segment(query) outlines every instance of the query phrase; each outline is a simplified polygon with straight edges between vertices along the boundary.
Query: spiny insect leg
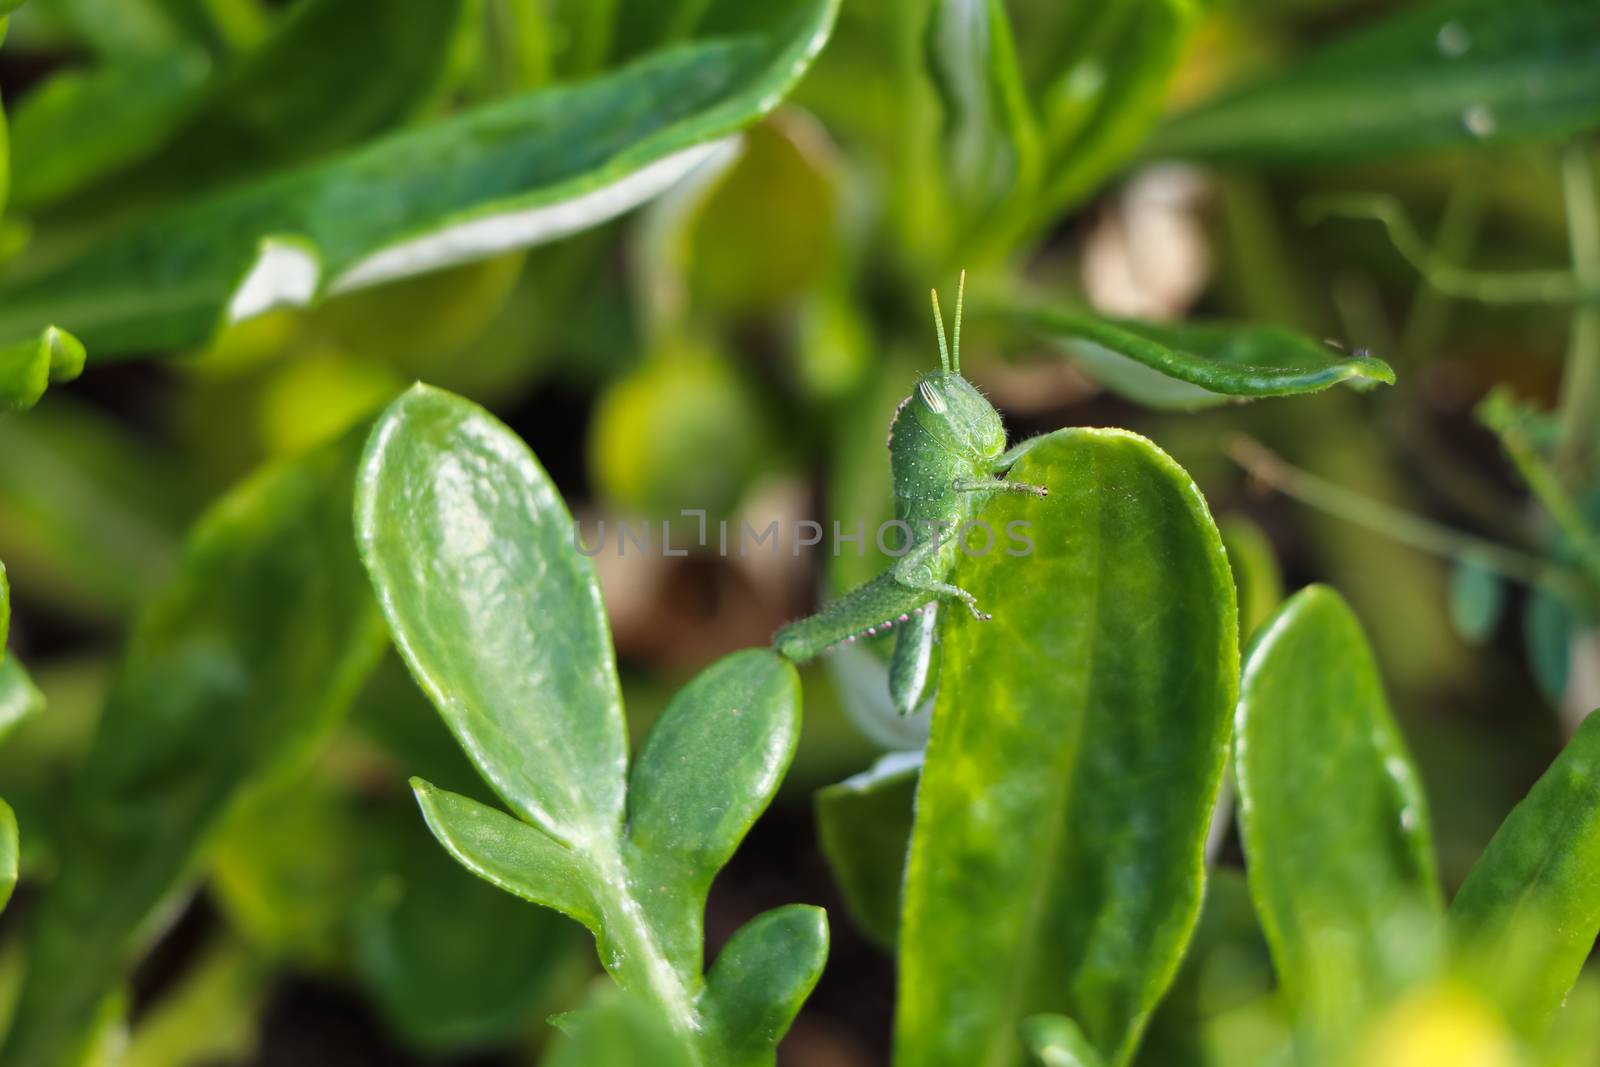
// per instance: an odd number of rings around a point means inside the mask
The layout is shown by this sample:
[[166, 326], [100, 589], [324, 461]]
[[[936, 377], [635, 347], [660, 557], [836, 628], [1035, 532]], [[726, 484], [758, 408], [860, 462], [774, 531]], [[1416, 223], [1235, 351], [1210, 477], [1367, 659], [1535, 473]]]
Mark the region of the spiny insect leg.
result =
[[1027, 493], [1043, 498], [1048, 496], [1049, 492], [1046, 487], [1025, 483], [1001, 481], [993, 479], [971, 479], [957, 478], [951, 484], [956, 491], [973, 492], [1012, 492]]

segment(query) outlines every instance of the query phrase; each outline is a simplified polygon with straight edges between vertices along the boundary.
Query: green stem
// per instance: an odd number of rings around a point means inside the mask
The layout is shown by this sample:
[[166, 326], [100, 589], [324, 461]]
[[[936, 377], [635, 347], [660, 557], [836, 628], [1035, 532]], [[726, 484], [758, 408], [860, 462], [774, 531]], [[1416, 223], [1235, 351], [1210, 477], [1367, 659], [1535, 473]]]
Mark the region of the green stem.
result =
[[1600, 590], [1600, 536], [1589, 525], [1551, 466], [1543, 461], [1520, 427], [1514, 421], [1506, 420], [1490, 427], [1496, 430], [1519, 475], [1554, 521], [1577, 555], [1579, 562], [1596, 588]]
[[[1569, 351], [1560, 393], [1557, 463], [1563, 470], [1581, 479], [1592, 469], [1600, 452], [1600, 306], [1591, 303], [1575, 309]], [[1595, 175], [1586, 145], [1577, 142], [1567, 148], [1562, 161], [1562, 176], [1573, 271], [1583, 289], [1600, 289], [1600, 213], [1597, 209]]]
[[1369, 219], [1383, 225], [1397, 253], [1432, 286], [1445, 295], [1489, 305], [1534, 304], [1600, 304], [1600, 286], [1583, 280], [1567, 269], [1512, 271], [1481, 271], [1465, 268], [1449, 260], [1425, 240], [1393, 197], [1357, 194], [1322, 197], [1308, 205], [1307, 212], [1314, 220], [1330, 216]]
[[1290, 464], [1251, 437], [1238, 436], [1229, 444], [1228, 453], [1243, 469], [1263, 483], [1303, 503], [1373, 531], [1413, 548], [1454, 562], [1469, 559], [1507, 579], [1546, 590], [1568, 601], [1583, 600], [1581, 576], [1564, 566], [1508, 546], [1474, 536], [1359, 494]]
[[[1486, 199], [1486, 182], [1479, 170], [1471, 169], [1454, 182], [1446, 202], [1442, 218], [1434, 237], [1434, 247], [1438, 256], [1449, 262], [1460, 262], [1472, 253], [1482, 224]], [[1402, 331], [1400, 352], [1417, 359], [1437, 346], [1450, 317], [1451, 305], [1449, 296], [1424, 280], [1417, 288]]]

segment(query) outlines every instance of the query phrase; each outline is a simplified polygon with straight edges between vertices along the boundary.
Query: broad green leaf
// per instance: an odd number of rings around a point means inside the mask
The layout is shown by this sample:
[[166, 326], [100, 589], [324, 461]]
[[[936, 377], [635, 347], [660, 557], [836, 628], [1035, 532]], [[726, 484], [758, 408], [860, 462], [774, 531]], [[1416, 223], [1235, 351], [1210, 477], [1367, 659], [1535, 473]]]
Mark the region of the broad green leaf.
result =
[[45, 326], [33, 337], [0, 344], [0, 412], [28, 410], [37, 403], [49, 385], [73, 381], [81, 372], [86, 358], [84, 347], [74, 336], [54, 326]]
[[1076, 1023], [1066, 1016], [1042, 1013], [1025, 1020], [1022, 1027], [1023, 1038], [1036, 1063], [1042, 1067], [1103, 1067], [1104, 1060], [1090, 1043]]
[[357, 537], [398, 647], [412, 672], [497, 795], [522, 817], [574, 848], [612, 837], [622, 822], [627, 743], [608, 625], [591, 561], [574, 548], [575, 524], [531, 452], [482, 408], [421, 385], [405, 393], [380, 419], [366, 451], [357, 496]]
[[1450, 932], [1473, 973], [1495, 994], [1510, 1023], [1525, 1036], [1537, 1039], [1560, 1009], [1600, 935], [1600, 716], [1589, 716], [1556, 760], [1507, 818], [1461, 888], [1450, 908]]
[[1313, 393], [1346, 382], [1359, 389], [1394, 382], [1394, 373], [1387, 363], [1362, 353], [1347, 356], [1282, 327], [1217, 323], [1160, 324], [1110, 319], [1073, 307], [1033, 305], [1000, 308], [998, 314], [1062, 347], [1094, 378], [1113, 391], [1145, 406], [1164, 409], [1195, 409], [1240, 399]]
[[[711, 1011], [728, 997], [701, 993], [701, 926], [708, 883], [777, 789], [799, 733], [798, 679], [791, 664], [765, 649], [733, 654], [701, 672], [658, 717], [626, 785], [626, 738], [610, 638], [591, 561], [577, 549], [575, 524], [533, 454], [503, 424], [465, 400], [419, 384], [391, 405], [372, 432], [357, 485], [357, 540], [401, 655], [485, 780], [522, 820], [420, 781], [414, 783], [427, 822], [440, 842], [468, 869], [512, 893], [563, 911], [594, 929], [603, 964], [623, 988], [651, 1000], [700, 1061], [714, 1065], [718, 1049], [759, 1049], [739, 1062], [771, 1064], [774, 1044], [813, 978], [768, 967], [762, 985], [746, 983], [740, 995], [766, 1001]], [[721, 1018], [740, 1024], [758, 1016], [768, 1025], [760, 1034], [724, 1033]], [[788, 963], [820, 969], [821, 943]], [[758, 931], [743, 942], [758, 956], [772, 936]]]
[[772, 1067], [774, 1050], [820, 977], [827, 955], [829, 935], [825, 913], [819, 908], [803, 905], [790, 905], [764, 913], [742, 926], [723, 948], [706, 979], [700, 1009], [712, 1031], [720, 1036], [717, 1061], [730, 1067]]
[[1389, 158], [1471, 144], [1566, 137], [1600, 124], [1600, 69], [1594, 43], [1600, 33], [1600, 8], [1588, 0], [1543, 0], [1512, 6], [1497, 0], [1438, 0], [1410, 6], [1291, 62], [1283, 72], [1238, 89], [1173, 120], [1150, 144], [1148, 154], [1251, 164], [1313, 166]]
[[211, 69], [209, 58], [197, 49], [183, 49], [90, 70], [70, 69], [55, 75], [22, 100], [12, 119], [13, 195], [18, 207], [34, 212], [83, 188], [103, 175], [146, 156], [170, 136], [198, 102], [199, 91]]
[[912, 828], [913, 801], [922, 762], [920, 752], [886, 755], [869, 771], [818, 791], [814, 799], [819, 843], [852, 918], [863, 932], [885, 949], [894, 948], [899, 921], [901, 887]]
[[1037, 130], [1022, 80], [1009, 20], [1002, 0], [935, 0], [928, 31], [928, 65], [945, 105], [944, 167], [950, 202], [970, 224], [982, 225], [985, 216], [1011, 199], [1026, 201], [1033, 196], [1038, 177], [1040, 147]]
[[662, 191], [718, 151], [719, 143], [778, 104], [828, 37], [838, 0], [796, 0], [765, 29], [676, 48], [594, 81], [533, 92], [385, 138], [351, 152], [136, 221], [59, 265], [21, 271], [0, 287], [0, 340], [30, 337], [54, 321], [77, 334], [97, 357], [196, 345], [210, 338], [222, 322], [244, 320], [279, 305], [307, 305], [323, 297], [555, 239], [609, 220]]
[[346, 707], [383, 647], [383, 627], [350, 540], [350, 493], [362, 438], [353, 436], [258, 474], [223, 498], [193, 529], [175, 582], [140, 616], [95, 739], [76, 780], [58, 872], [34, 915], [28, 971], [14, 1023], [0, 1057], [9, 1067], [54, 1067], [82, 1042], [101, 1003], [149, 935], [163, 903], [181, 890], [208, 836], [242, 793], [303, 756]]
[[1281, 988], [1313, 1049], [1348, 1041], [1370, 1007], [1382, 1004], [1397, 985], [1424, 970], [1440, 902], [1425, 795], [1392, 715], [1364, 632], [1345, 602], [1329, 588], [1314, 585], [1293, 596], [1259, 632], [1246, 658], [1238, 710], [1236, 767], [1241, 827], [1253, 900], [1273, 957]]
[[1024, 1063], [1018, 1025], [1028, 1015], [1056, 1011], [1073, 1017], [1108, 1064], [1128, 1063], [1145, 1022], [1172, 978], [1199, 913], [1204, 879], [1203, 849], [1226, 757], [1237, 684], [1238, 638], [1233, 586], [1223, 546], [1196, 486], [1174, 462], [1144, 439], [1119, 430], [1072, 429], [1052, 434], [1021, 459], [1010, 477], [1049, 488], [1048, 499], [997, 499], [981, 516], [996, 531], [1020, 521], [1034, 547], [1027, 556], [964, 558], [954, 576], [995, 619], [980, 624], [956, 610], [947, 618], [937, 704], [917, 798], [901, 923], [896, 1063], [921, 1066]]
[[[628, 785], [625, 863], [650, 923], [665, 940], [665, 949], [691, 984], [701, 972], [702, 926], [709, 886], [776, 791], [792, 759], [800, 728], [799, 677], [763, 650], [750, 650], [724, 657], [679, 691], [653, 725], [633, 768]], [[712, 708], [728, 709], [722, 718], [707, 712]]]

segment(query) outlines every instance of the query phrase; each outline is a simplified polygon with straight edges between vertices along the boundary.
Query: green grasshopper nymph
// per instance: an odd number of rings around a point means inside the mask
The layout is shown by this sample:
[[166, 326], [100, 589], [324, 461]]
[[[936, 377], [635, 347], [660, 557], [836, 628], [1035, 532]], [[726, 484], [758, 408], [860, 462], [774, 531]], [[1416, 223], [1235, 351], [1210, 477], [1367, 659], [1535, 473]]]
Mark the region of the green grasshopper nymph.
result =
[[819, 613], [782, 627], [773, 637], [773, 648], [791, 660], [803, 662], [837, 644], [892, 631], [898, 635], [889, 674], [891, 698], [899, 714], [908, 715], [919, 706], [927, 689], [941, 598], [961, 599], [976, 619], [987, 622], [992, 616], [980, 609], [971, 593], [948, 580], [956, 564], [960, 539], [985, 500], [996, 492], [1017, 492], [1048, 496], [1046, 487], [999, 480], [1042, 437], [1027, 440], [1008, 451], [1000, 414], [960, 373], [960, 335], [965, 272], [959, 282], [952, 345], [948, 348], [936, 289], [931, 295], [940, 351], [940, 371], [922, 376], [911, 394], [900, 403], [890, 423], [888, 443], [898, 520], [912, 531], [910, 547], [889, 570], [824, 607]]

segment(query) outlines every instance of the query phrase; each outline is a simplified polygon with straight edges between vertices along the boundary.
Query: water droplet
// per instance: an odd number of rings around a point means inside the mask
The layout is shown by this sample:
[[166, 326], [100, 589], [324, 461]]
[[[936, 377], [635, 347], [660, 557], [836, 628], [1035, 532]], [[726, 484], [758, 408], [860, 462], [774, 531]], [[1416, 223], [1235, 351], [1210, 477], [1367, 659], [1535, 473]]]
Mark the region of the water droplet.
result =
[[1462, 117], [1463, 124], [1469, 133], [1478, 138], [1486, 138], [1494, 134], [1497, 128], [1497, 122], [1491, 111], [1485, 105], [1472, 105], [1464, 110]]
[[1466, 28], [1456, 21], [1450, 21], [1441, 26], [1436, 36], [1436, 45], [1441, 54], [1450, 58], [1457, 58], [1465, 54], [1471, 47], [1471, 38]]

